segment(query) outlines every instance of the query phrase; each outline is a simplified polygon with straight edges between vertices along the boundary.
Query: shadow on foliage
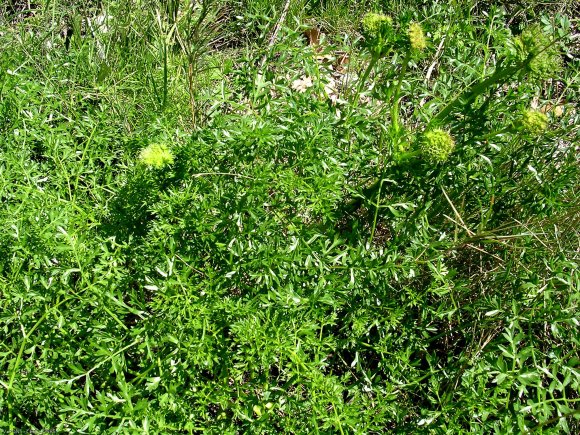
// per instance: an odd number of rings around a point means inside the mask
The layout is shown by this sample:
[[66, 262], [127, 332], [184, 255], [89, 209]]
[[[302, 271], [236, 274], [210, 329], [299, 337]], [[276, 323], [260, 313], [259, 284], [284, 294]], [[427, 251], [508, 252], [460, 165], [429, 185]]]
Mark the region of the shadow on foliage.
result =
[[154, 218], [149, 208], [154, 202], [158, 195], [158, 185], [157, 181], [153, 175], [142, 169], [138, 169], [123, 187], [118, 191], [116, 195], [112, 200], [109, 207], [109, 218], [106, 223], [101, 227], [107, 237], [114, 236], [120, 241], [125, 241], [132, 237], [141, 238], [146, 235], [149, 229], [150, 221]]

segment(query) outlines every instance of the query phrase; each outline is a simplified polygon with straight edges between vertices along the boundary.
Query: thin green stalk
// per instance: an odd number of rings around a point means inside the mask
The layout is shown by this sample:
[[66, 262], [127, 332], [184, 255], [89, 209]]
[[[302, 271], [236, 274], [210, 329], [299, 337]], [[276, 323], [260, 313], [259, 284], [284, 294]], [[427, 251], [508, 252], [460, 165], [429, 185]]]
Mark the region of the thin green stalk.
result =
[[359, 83], [359, 86], [357, 90], [357, 99], [358, 101], [358, 97], [362, 91], [367, 80], [371, 72], [374, 68], [380, 58], [381, 57], [373, 53], [373, 55]]
[[483, 81], [476, 84], [458, 95], [450, 102], [435, 116], [430, 121], [429, 125], [436, 125], [444, 123], [452, 112], [459, 106], [465, 105], [473, 101], [489, 87], [495, 84], [503, 83], [521, 69], [525, 65], [519, 64], [513, 66], [497, 70], [494, 74]]
[[374, 216], [373, 220], [373, 224], [370, 237], [369, 243], [372, 243], [376, 229], [377, 222], [380, 205], [381, 194], [382, 190], [383, 180], [381, 179], [377, 196], [377, 198]]
[[391, 110], [391, 114], [392, 126], [396, 135], [398, 143], [398, 132], [400, 131], [399, 118], [399, 110], [400, 92], [403, 81], [407, 71], [409, 62], [411, 57], [411, 50], [409, 50], [404, 58], [402, 67], [400, 72], [397, 78], [397, 82], [394, 89], [392, 105]]
[[73, 297], [68, 297], [58, 302], [50, 309], [46, 310], [44, 314], [37, 321], [29, 331], [24, 333], [22, 341], [14, 364], [9, 371], [9, 380], [6, 386], [6, 398], [10, 423], [9, 430], [14, 431], [15, 429], [14, 424], [12, 403], [10, 397], [18, 368], [20, 366], [25, 348], [29, 338], [44, 321], [52, 311], [52, 309], [56, 309], [65, 302], [71, 299]]
[[336, 406], [333, 405], [333, 409], [336, 420], [339, 427], [339, 428], [341, 435], [344, 435], [344, 433], [341, 422], [336, 409]]
[[[349, 106], [348, 112], [344, 119], [348, 119], [352, 112], [354, 107], [358, 104], [360, 95], [363, 90], [365, 84], [371, 72], [374, 68], [380, 58], [380, 56], [373, 54], [373, 55], [361, 79], [357, 88], [355, 96], [353, 99], [353, 104]], [[351, 155], [351, 141], [349, 140], [348, 150], [348, 154]]]
[[465, 90], [458, 95], [441, 110], [436, 116], [431, 119], [429, 125], [438, 125], [444, 123], [450, 115], [457, 107], [466, 105], [472, 102], [488, 88], [496, 84], [498, 85], [504, 83], [522, 69], [526, 69], [535, 58], [563, 38], [563, 36], [555, 39], [542, 50], [534, 55], [530, 55], [524, 60], [507, 67], [497, 69], [493, 75]]
[[514, 132], [514, 128], [512, 126], [508, 126], [499, 130], [494, 131], [481, 136], [477, 137], [474, 138], [475, 141], [481, 141], [485, 140], [507, 133]]
[[108, 356], [99, 362], [90, 369], [83, 373], [72, 378], [56, 381], [59, 383], [69, 382], [73, 382], [89, 375], [101, 366], [115, 357], [120, 354], [140, 343], [144, 340], [140, 337], [137, 337], [134, 341], [113, 353]]
[[550, 424], [562, 419], [566, 419], [573, 416], [580, 416], [580, 408], [578, 408], [566, 413], [562, 413], [562, 414], [547, 420], [539, 424], [527, 432], [530, 433], [536, 432], [539, 430], [543, 427]]

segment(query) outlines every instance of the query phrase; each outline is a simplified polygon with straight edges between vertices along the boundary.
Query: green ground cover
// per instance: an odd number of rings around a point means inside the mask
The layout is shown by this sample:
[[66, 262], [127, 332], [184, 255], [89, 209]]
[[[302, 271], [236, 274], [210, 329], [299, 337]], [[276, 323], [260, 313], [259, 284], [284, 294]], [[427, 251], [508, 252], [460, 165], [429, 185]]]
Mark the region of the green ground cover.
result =
[[358, 1], [173, 0], [9, 1], [0, 4], [0, 433], [49, 430], [61, 433], [360, 433], [580, 433], [580, 331], [579, 80], [580, 68], [577, 5], [573, 2], [528, 2], [517, 4], [471, 0], [446, 2]]

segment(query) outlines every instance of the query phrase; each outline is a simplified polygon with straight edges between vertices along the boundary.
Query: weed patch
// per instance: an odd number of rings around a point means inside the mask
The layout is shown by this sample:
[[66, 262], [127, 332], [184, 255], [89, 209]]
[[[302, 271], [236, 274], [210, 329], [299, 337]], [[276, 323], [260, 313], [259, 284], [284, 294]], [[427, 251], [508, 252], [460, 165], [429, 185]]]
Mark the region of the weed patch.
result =
[[153, 2], [109, 0], [72, 7], [66, 2], [11, 3], [0, 7], [0, 219], [0, 431], [45, 430], [97, 433], [465, 433], [578, 433], [579, 427], [578, 299], [579, 206], [577, 21], [566, 3], [501, 6], [476, 1], [449, 5], [392, 2], [382, 11], [375, 2], [160, 1]]

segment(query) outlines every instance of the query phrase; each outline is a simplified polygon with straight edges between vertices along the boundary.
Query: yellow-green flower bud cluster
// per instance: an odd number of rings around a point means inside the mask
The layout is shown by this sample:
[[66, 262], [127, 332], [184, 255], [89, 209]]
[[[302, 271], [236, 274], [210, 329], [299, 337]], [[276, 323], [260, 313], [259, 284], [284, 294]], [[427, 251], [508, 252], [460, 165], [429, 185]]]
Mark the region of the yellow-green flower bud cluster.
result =
[[362, 20], [362, 25], [365, 36], [370, 39], [378, 39], [385, 35], [385, 34], [389, 32], [392, 26], [392, 18], [386, 15], [375, 13], [367, 13]]
[[431, 163], [435, 164], [445, 162], [455, 147], [455, 143], [451, 135], [447, 131], [440, 129], [434, 129], [424, 133], [420, 145], [420, 150], [424, 159]]
[[544, 132], [548, 126], [548, 119], [547, 115], [539, 111], [530, 109], [523, 112], [519, 121], [519, 125], [518, 126], [520, 130], [528, 134], [536, 136]]
[[174, 160], [174, 156], [170, 149], [164, 144], [152, 144], [143, 149], [139, 155], [139, 161], [149, 167], [160, 169], [168, 165], [173, 164]]
[[551, 77], [562, 69], [562, 59], [558, 47], [554, 44], [549, 35], [543, 32], [539, 25], [532, 25], [524, 30], [521, 35], [515, 38], [515, 45], [521, 60], [528, 60], [527, 71], [534, 78], [542, 79]]
[[366, 44], [371, 51], [377, 55], [384, 55], [392, 38], [393, 28], [393, 23], [392, 18], [384, 14], [372, 13], [366, 13], [362, 20], [362, 29]]
[[427, 46], [427, 42], [422, 28], [420, 24], [414, 22], [409, 25], [408, 34], [410, 45], [413, 50], [419, 51], [423, 51]]

